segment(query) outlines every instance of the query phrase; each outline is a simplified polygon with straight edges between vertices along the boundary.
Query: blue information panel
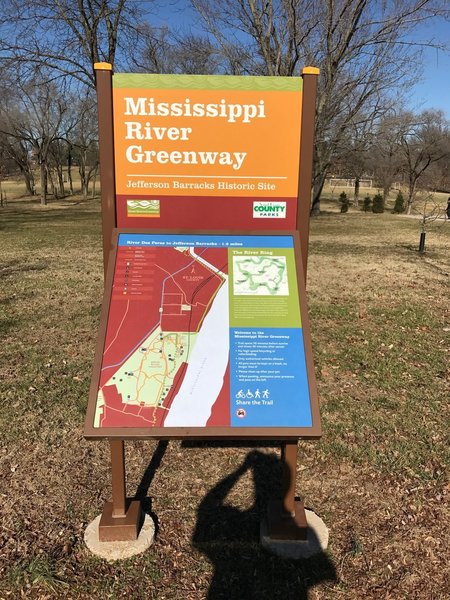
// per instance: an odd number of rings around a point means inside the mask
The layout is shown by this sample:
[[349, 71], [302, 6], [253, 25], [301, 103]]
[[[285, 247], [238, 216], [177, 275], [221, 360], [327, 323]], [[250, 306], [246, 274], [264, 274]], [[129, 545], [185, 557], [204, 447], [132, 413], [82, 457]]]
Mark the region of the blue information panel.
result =
[[292, 401], [295, 397], [309, 398], [309, 393], [302, 334], [300, 328], [280, 328], [253, 329], [231, 328], [230, 333], [230, 362], [232, 407], [231, 414], [231, 424], [235, 427], [249, 426], [256, 427], [269, 427], [273, 426], [284, 427], [312, 427], [312, 417], [309, 400], [297, 404]]

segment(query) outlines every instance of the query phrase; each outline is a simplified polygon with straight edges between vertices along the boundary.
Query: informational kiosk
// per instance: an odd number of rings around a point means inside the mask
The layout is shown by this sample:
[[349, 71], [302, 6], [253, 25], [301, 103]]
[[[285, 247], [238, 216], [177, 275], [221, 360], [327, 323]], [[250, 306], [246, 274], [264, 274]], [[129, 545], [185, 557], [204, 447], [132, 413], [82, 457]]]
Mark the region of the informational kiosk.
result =
[[[303, 79], [288, 78], [134, 75], [112, 75], [110, 65], [96, 64], [99, 113], [103, 232], [106, 285], [85, 429], [86, 438], [108, 438], [111, 442], [113, 501], [105, 506], [99, 530], [100, 540], [122, 540], [136, 538], [139, 507], [125, 499], [124, 439], [276, 439], [283, 443], [285, 466], [284, 498], [274, 505], [269, 519], [269, 534], [284, 539], [302, 539], [307, 533], [303, 505], [295, 500], [297, 439], [321, 437], [320, 423], [304, 287], [306, 263], [316, 77], [317, 68], [305, 73]], [[300, 201], [297, 190], [306, 189]]]

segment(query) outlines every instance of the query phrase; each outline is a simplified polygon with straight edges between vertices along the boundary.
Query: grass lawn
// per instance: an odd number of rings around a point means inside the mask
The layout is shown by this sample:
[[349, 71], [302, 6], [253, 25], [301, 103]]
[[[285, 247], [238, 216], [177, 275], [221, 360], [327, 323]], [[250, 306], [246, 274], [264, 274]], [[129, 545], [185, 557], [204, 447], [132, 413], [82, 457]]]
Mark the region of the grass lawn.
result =
[[[426, 254], [418, 254], [419, 221], [402, 216], [366, 214], [354, 211], [340, 216], [336, 204], [324, 203], [325, 213], [311, 223], [308, 293], [324, 435], [320, 442], [300, 442], [297, 491], [331, 528], [328, 554], [305, 561], [280, 560], [259, 547], [259, 521], [268, 497], [275, 494], [280, 473], [277, 446], [253, 448], [154, 442], [127, 442], [128, 494], [141, 497], [158, 522], [156, 543], [143, 555], [121, 563], [107, 563], [92, 556], [83, 545], [83, 532], [110, 496], [108, 444], [84, 441], [82, 434], [103, 286], [99, 200], [52, 202], [47, 208], [20, 199], [0, 210], [0, 338], [0, 473], [0, 599], [204, 599], [250, 600], [345, 599], [359, 600], [402, 599], [444, 600], [450, 597], [449, 510], [449, 353], [450, 319], [449, 284], [450, 262], [450, 222], [438, 221], [429, 228]], [[236, 473], [249, 455], [256, 469]]]

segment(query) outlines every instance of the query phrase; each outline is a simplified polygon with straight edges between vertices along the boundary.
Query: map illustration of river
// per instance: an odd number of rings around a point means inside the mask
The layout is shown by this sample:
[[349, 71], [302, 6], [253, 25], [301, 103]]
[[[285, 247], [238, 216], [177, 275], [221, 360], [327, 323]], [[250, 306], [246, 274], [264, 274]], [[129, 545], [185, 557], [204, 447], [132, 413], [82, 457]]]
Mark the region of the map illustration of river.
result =
[[157, 248], [118, 246], [115, 271], [94, 422], [96, 427], [131, 427], [226, 426], [230, 424], [229, 407], [230, 396], [229, 383], [228, 252], [226, 248], [191, 247], [183, 246]]
[[93, 425], [97, 430], [183, 428], [312, 427], [312, 418], [293, 241], [293, 236], [153, 234], [131, 232], [119, 234], [112, 283], [107, 319], [95, 405]]

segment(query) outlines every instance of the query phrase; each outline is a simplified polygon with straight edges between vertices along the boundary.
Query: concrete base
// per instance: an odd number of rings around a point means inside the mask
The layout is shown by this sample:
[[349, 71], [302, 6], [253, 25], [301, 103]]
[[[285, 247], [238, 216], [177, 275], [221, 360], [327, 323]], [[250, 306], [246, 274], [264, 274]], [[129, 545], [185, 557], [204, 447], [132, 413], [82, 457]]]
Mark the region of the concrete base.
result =
[[89, 550], [94, 554], [109, 561], [122, 560], [141, 553], [148, 549], [154, 541], [155, 531], [155, 526], [152, 518], [146, 514], [141, 530], [137, 539], [132, 541], [122, 541], [100, 542], [99, 539], [98, 529], [100, 521], [102, 515], [97, 516], [88, 526], [85, 531], [84, 538], [85, 543]]
[[305, 510], [306, 518], [308, 527], [306, 540], [285, 540], [273, 539], [269, 537], [267, 523], [264, 519], [261, 524], [260, 537], [262, 546], [267, 550], [282, 558], [293, 559], [305, 559], [320, 553], [326, 549], [328, 545], [329, 534], [328, 529], [322, 519], [313, 512], [309, 510]]

